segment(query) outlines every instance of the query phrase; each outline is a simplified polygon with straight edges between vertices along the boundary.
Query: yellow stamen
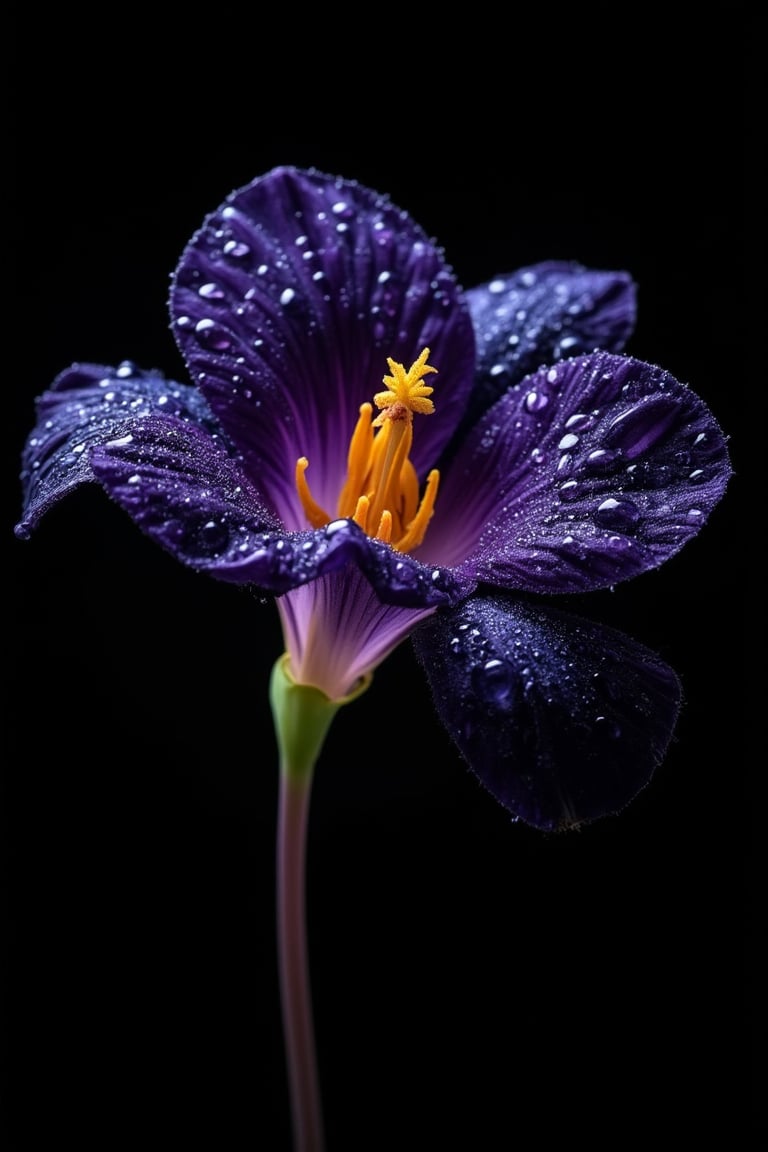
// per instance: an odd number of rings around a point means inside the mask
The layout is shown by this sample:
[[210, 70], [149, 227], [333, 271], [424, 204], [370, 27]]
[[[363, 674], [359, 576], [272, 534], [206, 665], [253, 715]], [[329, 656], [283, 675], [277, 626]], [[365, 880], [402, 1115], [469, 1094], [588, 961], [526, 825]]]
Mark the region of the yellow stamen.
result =
[[419, 546], [422, 542], [430, 520], [433, 514], [439, 483], [439, 470], [433, 469], [428, 475], [425, 493], [417, 513], [408, 526], [404, 536], [397, 543], [398, 550], [408, 552]]
[[392, 516], [390, 512], [386, 510], [382, 513], [376, 534], [376, 538], [385, 543], [391, 543], [392, 525]]
[[[407, 371], [401, 363], [387, 359], [391, 375], [382, 377], [387, 389], [374, 395], [374, 403], [380, 411], [374, 420], [372, 403], [361, 404], [358, 419], [350, 441], [347, 459], [347, 477], [338, 500], [338, 517], [352, 517], [363, 530], [381, 540], [403, 553], [421, 545], [434, 510], [440, 474], [435, 469], [429, 474], [424, 495], [420, 504], [418, 479], [409, 455], [413, 438], [413, 413], [430, 414], [435, 410], [430, 396], [435, 389], [423, 383], [423, 377], [438, 370], [427, 363], [431, 351], [426, 347]], [[332, 519], [313, 499], [305, 475], [309, 460], [302, 456], [296, 463], [296, 488], [307, 519], [313, 527], [321, 527]]]
[[370, 502], [367, 496], [360, 496], [357, 502], [353, 518], [357, 524], [361, 527], [364, 532], [367, 532], [368, 515]]
[[297, 461], [295, 473], [295, 482], [306, 516], [313, 528], [321, 527], [329, 522], [331, 518], [312, 498], [305, 475], [309, 462], [306, 457], [302, 457]]
[[358, 420], [350, 442], [348, 453], [348, 472], [347, 479], [339, 499], [338, 512], [340, 517], [348, 517], [355, 506], [365, 478], [374, 438], [374, 434], [371, 420], [372, 404], [368, 402], [360, 406]]

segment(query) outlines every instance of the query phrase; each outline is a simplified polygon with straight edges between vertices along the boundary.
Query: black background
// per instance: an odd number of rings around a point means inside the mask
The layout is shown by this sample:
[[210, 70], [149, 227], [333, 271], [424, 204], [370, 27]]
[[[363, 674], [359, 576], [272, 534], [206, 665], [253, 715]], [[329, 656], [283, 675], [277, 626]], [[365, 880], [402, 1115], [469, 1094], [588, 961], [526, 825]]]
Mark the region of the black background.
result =
[[748, 201], [753, 155], [749, 42], [736, 4], [727, 21], [686, 30], [615, 25], [615, 8], [595, 5], [588, 25], [554, 16], [535, 30], [464, 15], [460, 26], [415, 27], [407, 13], [372, 14], [364, 27], [331, 11], [318, 26], [272, 13], [185, 15], [176, 28], [112, 12], [110, 24], [20, 21], [16, 199], [5, 221], [17, 257], [9, 277], [13, 371], [5, 376], [4, 428], [7, 670], [4, 835], [8, 847], [11, 1147], [36, 1149], [48, 1124], [79, 1147], [290, 1148], [273, 926], [276, 754], [267, 699], [269, 669], [282, 648], [275, 606], [185, 569], [148, 541], [96, 487], [64, 500], [27, 544], [10, 535], [19, 510], [18, 459], [37, 395], [71, 361], [134, 362], [186, 380], [166, 319], [169, 276], [191, 233], [230, 191], [279, 163], [313, 166], [384, 190], [438, 239], [465, 287], [539, 259], [568, 259], [631, 272], [639, 285], [639, 323], [627, 351], [667, 368], [705, 398], [730, 438], [736, 478], [700, 536], [660, 570], [577, 605], [656, 649], [681, 675], [686, 699], [673, 746], [652, 784], [624, 813], [572, 834], [547, 837], [514, 823], [475, 782], [434, 717], [426, 683], [407, 644], [379, 669], [372, 689], [335, 722], [317, 772], [308, 845], [309, 934], [328, 1150], [529, 1148], [565, 1134], [622, 1147], [640, 1132], [695, 1139], [737, 1127], [748, 1110], [750, 1037], [755, 1006], [744, 963], [752, 888], [744, 624], [750, 581], [741, 525], [748, 435], [761, 387], [750, 362], [749, 277], [756, 238]]

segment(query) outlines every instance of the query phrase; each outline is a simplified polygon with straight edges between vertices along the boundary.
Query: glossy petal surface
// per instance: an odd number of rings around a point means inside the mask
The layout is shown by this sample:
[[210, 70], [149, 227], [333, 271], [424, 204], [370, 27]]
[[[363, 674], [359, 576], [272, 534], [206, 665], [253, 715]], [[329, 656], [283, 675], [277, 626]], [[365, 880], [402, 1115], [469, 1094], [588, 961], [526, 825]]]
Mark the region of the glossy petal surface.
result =
[[230, 458], [218, 438], [201, 427], [170, 417], [149, 416], [133, 422], [123, 435], [93, 449], [90, 457], [94, 474], [107, 491], [148, 535], [188, 566], [209, 570], [218, 577], [231, 567], [265, 530], [279, 527], [275, 517], [264, 508], [237, 460]]
[[703, 401], [663, 370], [628, 357], [598, 353], [566, 361], [528, 377], [522, 387], [510, 391], [487, 413], [463, 445], [442, 482], [438, 508], [420, 553], [439, 564], [457, 564], [460, 576], [502, 587], [542, 593], [583, 591], [605, 587], [660, 565], [695, 535], [723, 494], [730, 472], [724, 436]]
[[261, 590], [278, 595], [353, 564], [359, 568], [385, 603], [410, 607], [432, 607], [454, 603], [459, 590], [449, 571], [426, 566], [367, 536], [352, 520], [338, 520], [316, 531], [286, 532], [260, 501], [259, 495], [243, 472], [240, 461], [228, 457], [215, 437], [199, 428], [174, 420], [152, 417], [138, 422], [129, 433], [93, 451], [92, 462], [95, 476], [142, 529], [183, 563], [229, 582], [254, 585]]
[[636, 318], [636, 287], [629, 273], [593, 270], [576, 263], [548, 261], [495, 277], [487, 283], [471, 289], [466, 294], [475, 330], [477, 347], [476, 383], [462, 428], [466, 429], [508, 389], [545, 364], [599, 349], [612, 352], [620, 352], [634, 329]]
[[436, 614], [418, 628], [412, 640], [431, 687], [438, 713], [467, 762], [486, 788], [515, 816], [542, 830], [573, 826], [622, 809], [648, 782], [667, 750], [680, 706], [680, 686], [675, 673], [652, 652], [616, 631], [550, 608], [499, 595], [471, 598], [456, 609]]
[[25, 445], [22, 462], [23, 517], [16, 529], [18, 537], [28, 537], [44, 513], [62, 497], [82, 484], [95, 479], [90, 462], [90, 448], [115, 438], [130, 424], [153, 413], [172, 415], [178, 420], [198, 422], [202, 427], [215, 428], [215, 421], [203, 397], [196, 388], [165, 379], [159, 372], [143, 371], [128, 361], [116, 367], [88, 364], [75, 364], [61, 373], [36, 403], [37, 422]]
[[441, 253], [412, 220], [382, 196], [355, 183], [283, 167], [236, 192], [205, 223], [185, 251], [175, 277], [171, 300], [174, 331], [188, 366], [229, 436], [288, 528], [299, 529], [307, 525], [293, 485], [297, 457], [307, 455], [314, 498], [333, 518], [345, 476], [348, 444], [361, 405], [381, 389], [388, 356], [408, 365], [428, 346], [439, 375], [434, 378], [436, 413], [421, 420], [411, 456], [419, 474], [436, 459], [465, 409], [474, 371], [474, 337], [467, 305]]

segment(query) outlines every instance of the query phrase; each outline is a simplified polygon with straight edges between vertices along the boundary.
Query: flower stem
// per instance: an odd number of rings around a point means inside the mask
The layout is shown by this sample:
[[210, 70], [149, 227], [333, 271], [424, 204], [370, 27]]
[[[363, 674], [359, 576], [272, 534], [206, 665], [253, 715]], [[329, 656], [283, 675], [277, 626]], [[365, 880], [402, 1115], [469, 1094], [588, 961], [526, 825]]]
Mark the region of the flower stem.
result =
[[371, 678], [363, 679], [350, 695], [334, 702], [315, 687], [293, 682], [285, 654], [274, 665], [270, 686], [270, 697], [280, 756], [278, 829], [277, 840], [277, 939], [283, 1031], [288, 1075], [294, 1152], [323, 1152], [324, 1142], [322, 1107], [313, 1025], [306, 925], [305, 865], [309, 806], [314, 769], [331, 722], [339, 708], [366, 689]]
[[295, 1152], [322, 1152], [324, 1145], [322, 1113], [311, 1001], [305, 910], [305, 861], [306, 833], [312, 774], [299, 778], [287, 771], [280, 771], [280, 784], [277, 851], [277, 904], [278, 950], [283, 1027], [289, 1082]]

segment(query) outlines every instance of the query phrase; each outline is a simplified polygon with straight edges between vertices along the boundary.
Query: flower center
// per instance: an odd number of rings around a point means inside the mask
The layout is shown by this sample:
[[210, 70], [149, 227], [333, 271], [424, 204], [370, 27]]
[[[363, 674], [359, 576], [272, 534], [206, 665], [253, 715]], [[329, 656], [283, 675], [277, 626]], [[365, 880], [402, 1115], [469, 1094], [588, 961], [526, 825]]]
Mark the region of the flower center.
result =
[[[402, 364], [387, 358], [391, 374], [382, 377], [387, 390], [374, 394], [374, 403], [380, 411], [374, 420], [372, 403], [361, 404], [358, 420], [349, 444], [347, 478], [338, 500], [338, 518], [352, 518], [367, 533], [403, 552], [408, 552], [421, 544], [433, 513], [440, 473], [434, 469], [428, 474], [424, 496], [419, 500], [418, 478], [409, 456], [412, 443], [413, 413], [432, 414], [435, 406], [430, 398], [433, 388], [423, 383], [423, 377], [438, 370], [428, 364], [429, 348], [425, 348], [407, 372]], [[312, 527], [322, 527], [333, 519], [313, 500], [305, 475], [310, 461], [302, 456], [296, 463], [296, 486], [305, 513]]]

